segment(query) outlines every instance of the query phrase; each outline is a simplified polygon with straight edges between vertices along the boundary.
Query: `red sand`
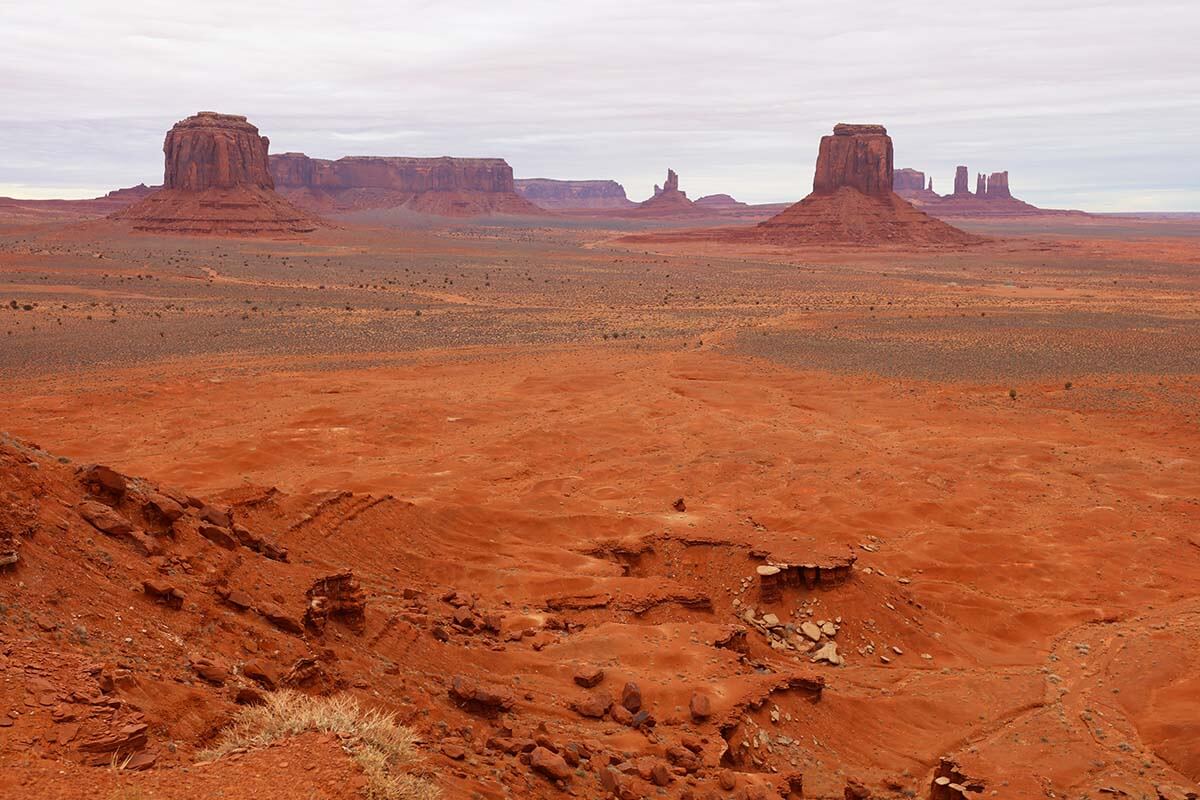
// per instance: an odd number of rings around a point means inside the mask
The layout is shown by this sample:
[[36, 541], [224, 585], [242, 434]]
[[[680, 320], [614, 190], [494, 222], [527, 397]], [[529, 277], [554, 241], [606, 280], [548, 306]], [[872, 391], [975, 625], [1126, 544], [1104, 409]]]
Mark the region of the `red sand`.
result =
[[[961, 252], [835, 251], [681, 241], [652, 254], [604, 243], [611, 233], [456, 228], [422, 234], [346, 229], [295, 242], [122, 238], [87, 229], [0, 239], [0, 285], [39, 306], [5, 311], [6, 341], [43, 356], [40, 371], [12, 368], [0, 388], [5, 430], [24, 441], [0, 444], [5, 517], [21, 560], [0, 572], [0, 718], [0, 790], [70, 798], [118, 793], [237, 797], [352, 796], [357, 768], [330, 741], [312, 736], [201, 768], [191, 760], [230, 716], [252, 660], [308, 692], [345, 692], [395, 713], [423, 737], [424, 767], [450, 797], [560, 797], [563, 791], [520, 754], [541, 742], [582, 761], [565, 779], [578, 797], [599, 797], [610, 764], [632, 796], [701, 797], [779, 796], [802, 774], [805, 797], [838, 797], [852, 778], [882, 797], [927, 796], [944, 757], [985, 797], [1182, 796], [1200, 781], [1197, 646], [1200, 642], [1200, 520], [1194, 318], [1196, 240], [1131, 225], [1117, 242], [1088, 238], [994, 241]], [[195, 509], [162, 533], [143, 505], [151, 492], [185, 493], [224, 509], [249, 533], [288, 548], [287, 562], [204, 536]], [[101, 534], [79, 514], [87, 493], [75, 465], [93, 461], [145, 479], [112, 505], [148, 538]], [[366, 629], [301, 627], [309, 586], [348, 567], [366, 590]], [[154, 765], [145, 773], [84, 766], [80, 744], [143, 723]], [[617, 701], [636, 682], [653, 728], [618, 710], [599, 720], [579, 713], [605, 693]], [[758, 566], [811, 563], [814, 579], [762, 596]], [[800, 623], [825, 621], [843, 664], [813, 663]], [[127, 366], [108, 365], [105, 338], [139, 343]], [[168, 584], [185, 596], [178, 609], [147, 596], [144, 580]], [[226, 671], [222, 687], [201, 676], [197, 658]], [[508, 710], [469, 703], [478, 684]], [[600, 666], [599, 686], [578, 686], [576, 672]], [[798, 632], [772, 635], [768, 612]], [[1018, 331], [1041, 360], [1025, 366]], [[1068, 389], [1054, 354], [1069, 355]]]

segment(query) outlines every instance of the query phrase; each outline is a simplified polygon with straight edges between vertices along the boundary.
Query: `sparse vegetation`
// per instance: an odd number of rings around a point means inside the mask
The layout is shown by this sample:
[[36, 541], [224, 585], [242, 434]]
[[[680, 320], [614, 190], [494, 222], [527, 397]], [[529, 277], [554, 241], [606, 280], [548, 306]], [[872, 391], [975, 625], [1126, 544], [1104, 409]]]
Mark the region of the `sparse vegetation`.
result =
[[288, 689], [267, 694], [264, 704], [243, 709], [220, 735], [214, 747], [200, 754], [200, 760], [215, 760], [235, 750], [262, 748], [281, 739], [311, 731], [335, 734], [362, 768], [368, 780], [367, 795], [370, 800], [433, 800], [439, 796], [437, 788], [427, 780], [401, 770], [418, 762], [417, 739], [412, 731], [398, 724], [391, 714], [361, 708], [355, 699], [347, 696], [311, 697]]

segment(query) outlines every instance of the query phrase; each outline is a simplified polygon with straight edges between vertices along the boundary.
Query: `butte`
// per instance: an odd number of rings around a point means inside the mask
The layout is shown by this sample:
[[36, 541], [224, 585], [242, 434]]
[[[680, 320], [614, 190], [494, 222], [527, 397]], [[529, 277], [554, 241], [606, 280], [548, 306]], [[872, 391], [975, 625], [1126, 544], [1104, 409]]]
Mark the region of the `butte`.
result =
[[833, 134], [821, 138], [812, 192], [802, 200], [756, 226], [749, 234], [751, 238], [774, 244], [810, 243], [815, 244], [969, 244], [981, 239], [921, 212], [894, 192], [893, 142], [882, 125], [837, 124]]
[[175, 123], [164, 140], [165, 168], [163, 188], [134, 204], [111, 215], [111, 219], [131, 224], [133, 230], [166, 233], [224, 235], [273, 235], [311, 232], [322, 225], [319, 219], [295, 206], [276, 193], [268, 158], [269, 140], [243, 116], [202, 112]]

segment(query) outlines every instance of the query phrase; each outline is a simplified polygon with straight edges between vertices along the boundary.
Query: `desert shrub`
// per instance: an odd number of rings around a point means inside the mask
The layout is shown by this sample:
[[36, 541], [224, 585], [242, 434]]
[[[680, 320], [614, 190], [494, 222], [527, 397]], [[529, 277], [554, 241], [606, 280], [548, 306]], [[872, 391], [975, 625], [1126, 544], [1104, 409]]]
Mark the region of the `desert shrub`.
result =
[[288, 689], [267, 694], [264, 703], [241, 710], [230, 725], [221, 732], [214, 747], [201, 753], [200, 760], [215, 760], [231, 752], [265, 747], [281, 739], [311, 731], [334, 734], [361, 767], [368, 781], [367, 796], [370, 800], [433, 800], [439, 796], [437, 788], [427, 780], [403, 771], [404, 767], [413, 765], [418, 761], [417, 738], [411, 730], [398, 724], [393, 715], [379, 711], [362, 709], [354, 698], [348, 696], [312, 697]]

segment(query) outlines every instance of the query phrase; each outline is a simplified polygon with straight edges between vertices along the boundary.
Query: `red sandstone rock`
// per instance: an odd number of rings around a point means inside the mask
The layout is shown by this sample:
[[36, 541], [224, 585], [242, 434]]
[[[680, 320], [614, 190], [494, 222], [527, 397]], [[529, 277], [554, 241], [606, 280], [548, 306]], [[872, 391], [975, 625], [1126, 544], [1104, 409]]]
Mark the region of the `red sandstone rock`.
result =
[[215, 188], [257, 187], [267, 189], [275, 188], [268, 165], [269, 140], [242, 116], [203, 112], [178, 122], [168, 133], [164, 143], [166, 162], [163, 188], [198, 191]]
[[886, 197], [892, 193], [893, 177], [893, 145], [882, 125], [854, 125], [840, 124], [835, 126], [833, 135], [822, 137], [812, 191], [817, 194], [830, 194], [842, 187], [853, 188], [866, 195]]
[[988, 199], [1012, 199], [1009, 187], [1007, 171], [991, 173], [987, 180], [987, 189], [986, 194]]
[[968, 244], [978, 239], [923, 213], [891, 191], [894, 179], [892, 142], [883, 125], [835, 125], [834, 135], [823, 137], [818, 158], [812, 194], [748, 232], [732, 232], [722, 235], [726, 239], [757, 238], [774, 244], [837, 243], [865, 245], [888, 244]]
[[679, 181], [677, 173], [672, 169], [668, 169], [667, 178], [662, 187], [655, 186], [655, 192], [651, 198], [639, 204], [634, 210], [638, 216], [649, 216], [664, 217], [684, 215], [696, 215], [705, 213], [703, 208], [696, 208], [694, 203], [686, 196], [686, 192], [679, 189]]
[[984, 197], [987, 193], [987, 179], [985, 175], [980, 172], [977, 176], [976, 191], [975, 193], [977, 197]]
[[956, 167], [954, 187], [954, 195], [970, 195], [968, 183], [969, 179], [968, 167], [961, 165]]
[[365, 630], [365, 616], [366, 596], [360, 585], [354, 578], [352, 572], [347, 570], [330, 576], [318, 579], [306, 592], [309, 602], [305, 615], [305, 625], [321, 632], [330, 618], [335, 618], [341, 621], [354, 632], [361, 633]]
[[895, 169], [893, 180], [893, 189], [898, 193], [906, 191], [923, 191], [925, 188], [925, 183], [926, 177], [924, 172], [909, 168]]
[[242, 235], [309, 232], [318, 226], [319, 220], [293, 206], [275, 193], [268, 160], [269, 140], [242, 116], [202, 112], [179, 122], [167, 133], [163, 146], [165, 156], [164, 187], [138, 202], [113, 214], [110, 218], [130, 223], [135, 230], [193, 234]]
[[529, 762], [532, 769], [554, 780], [568, 781], [573, 774], [571, 768], [561, 756], [544, 747], [538, 746], [531, 752]]
[[476, 216], [486, 214], [540, 215], [545, 212], [515, 192], [511, 167], [501, 158], [435, 158], [350, 156], [335, 160], [313, 159], [302, 153], [285, 153], [270, 157], [270, 166], [277, 188], [296, 203], [314, 210], [346, 210], [395, 207], [440, 216]]
[[585, 209], [630, 208], [636, 205], [628, 199], [624, 188], [621, 184], [611, 180], [559, 180], [536, 178], [514, 180], [514, 189], [518, 194], [542, 208], [553, 210], [564, 209]]

